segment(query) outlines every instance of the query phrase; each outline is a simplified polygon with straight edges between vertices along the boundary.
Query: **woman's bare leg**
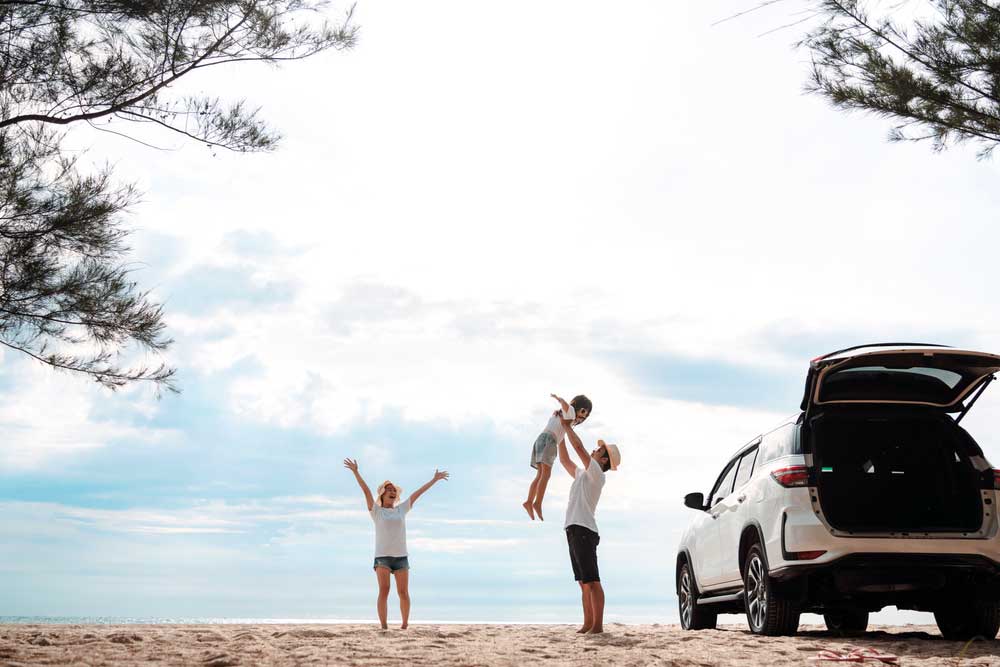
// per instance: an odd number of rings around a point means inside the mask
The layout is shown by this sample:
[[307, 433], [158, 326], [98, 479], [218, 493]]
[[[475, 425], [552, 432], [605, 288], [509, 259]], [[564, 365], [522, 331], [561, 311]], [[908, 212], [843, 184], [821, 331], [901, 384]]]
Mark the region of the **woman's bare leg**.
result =
[[382, 629], [387, 629], [387, 603], [390, 587], [390, 570], [385, 567], [376, 567], [375, 570], [377, 577], [379, 589], [377, 603], [377, 611], [380, 624]]
[[576, 632], [580, 634], [585, 634], [589, 632], [593, 626], [593, 617], [592, 608], [590, 600], [590, 590], [587, 584], [578, 581], [581, 591], [583, 612], [584, 618], [582, 627]]
[[534, 512], [540, 520], [544, 520], [542, 513], [542, 504], [545, 493], [551, 474], [552, 466], [542, 463], [538, 463], [538, 469], [537, 488], [535, 494], [535, 500], [533, 504]]
[[408, 569], [394, 571], [397, 592], [400, 603], [400, 608], [402, 620], [401, 629], [407, 629], [410, 609], [410, 598], [408, 590]]
[[542, 474], [541, 463], [536, 471], [536, 475], [529, 488], [528, 498], [522, 505], [533, 521], [535, 517], [533, 507], [540, 478]]

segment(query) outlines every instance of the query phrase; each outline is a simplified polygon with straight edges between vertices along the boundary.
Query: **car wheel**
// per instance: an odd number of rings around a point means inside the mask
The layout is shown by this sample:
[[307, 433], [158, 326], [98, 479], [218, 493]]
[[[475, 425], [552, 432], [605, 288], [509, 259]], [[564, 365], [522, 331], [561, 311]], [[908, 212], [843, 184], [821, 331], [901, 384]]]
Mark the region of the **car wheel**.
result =
[[867, 629], [869, 621], [869, 612], [855, 609], [842, 609], [840, 610], [833, 610], [824, 614], [824, 619], [828, 630], [832, 633], [842, 636], [856, 635], [864, 633]]
[[715, 629], [717, 624], [717, 614], [697, 605], [697, 590], [692, 571], [688, 564], [684, 563], [678, 576], [678, 595], [679, 611], [682, 627], [686, 630]]
[[747, 618], [751, 631], [756, 634], [767, 635], [792, 635], [798, 630], [800, 611], [792, 601], [784, 599], [774, 591], [763, 550], [759, 544], [754, 544], [750, 549], [747, 556], [744, 574], [744, 599]]
[[995, 638], [1000, 627], [1000, 604], [989, 602], [976, 601], [959, 605], [950, 605], [934, 611], [935, 619], [943, 637], [952, 640], [968, 640], [979, 637], [990, 640]]

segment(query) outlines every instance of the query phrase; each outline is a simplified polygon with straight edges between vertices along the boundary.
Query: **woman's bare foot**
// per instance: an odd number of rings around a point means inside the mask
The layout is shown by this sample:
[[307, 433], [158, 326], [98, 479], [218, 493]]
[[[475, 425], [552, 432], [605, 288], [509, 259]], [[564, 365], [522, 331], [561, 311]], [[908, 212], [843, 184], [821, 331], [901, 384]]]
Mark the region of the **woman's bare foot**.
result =
[[532, 505], [529, 501], [525, 501], [522, 505], [529, 515], [533, 521], [535, 518]]
[[592, 628], [586, 633], [589, 634], [603, 634], [603, 628], [599, 627], [594, 627], [596, 628]]
[[590, 630], [589, 626], [584, 626], [575, 632], [578, 634], [587, 634]]
[[537, 501], [533, 504], [534, 513], [537, 515], [538, 519], [544, 521], [542, 513], [542, 507], [541, 502]]
[[403, 623], [400, 627], [401, 630], [405, 630], [408, 628], [408, 624]]
[[382, 624], [381, 627], [382, 630], [388, 630], [388, 625], [386, 624]]

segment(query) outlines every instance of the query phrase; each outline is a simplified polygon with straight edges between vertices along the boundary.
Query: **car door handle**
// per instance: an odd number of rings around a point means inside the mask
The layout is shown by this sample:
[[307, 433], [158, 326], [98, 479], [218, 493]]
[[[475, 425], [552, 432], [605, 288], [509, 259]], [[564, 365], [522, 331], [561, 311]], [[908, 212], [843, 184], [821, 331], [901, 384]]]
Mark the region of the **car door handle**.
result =
[[739, 503], [743, 503], [746, 499], [747, 497], [745, 494], [738, 497], [737, 500]]

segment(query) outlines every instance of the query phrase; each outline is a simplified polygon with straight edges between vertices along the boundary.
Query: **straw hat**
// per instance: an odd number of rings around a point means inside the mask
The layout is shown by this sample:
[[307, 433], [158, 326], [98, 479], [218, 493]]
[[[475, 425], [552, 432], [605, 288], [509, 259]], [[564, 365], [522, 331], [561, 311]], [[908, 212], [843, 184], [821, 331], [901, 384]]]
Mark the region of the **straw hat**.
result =
[[605, 447], [608, 453], [610, 465], [610, 468], [613, 472], [617, 470], [621, 462], [621, 454], [617, 445], [613, 444], [607, 444], [602, 440], [598, 440], [598, 445]]
[[612, 472], [617, 470], [621, 462], [621, 454], [617, 445], [613, 444], [607, 444], [606, 447], [609, 457]]
[[385, 487], [390, 484], [396, 489], [397, 495], [397, 500], [402, 497], [402, 488], [389, 480], [386, 480], [378, 486], [374, 501], [377, 506], [382, 507], [382, 497]]

